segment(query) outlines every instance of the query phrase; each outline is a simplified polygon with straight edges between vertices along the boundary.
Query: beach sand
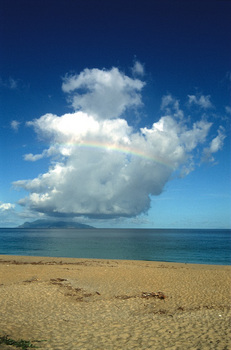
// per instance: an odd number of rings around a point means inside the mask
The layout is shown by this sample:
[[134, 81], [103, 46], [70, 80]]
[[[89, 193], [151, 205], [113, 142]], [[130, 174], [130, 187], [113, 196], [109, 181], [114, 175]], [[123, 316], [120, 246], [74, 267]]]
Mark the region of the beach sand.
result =
[[[110, 260], [77, 259], [12, 256], [0, 255], [0, 337], [7, 334], [11, 339], [46, 340], [42, 343], [33, 343], [41, 349], [65, 350], [88, 349], [110, 350], [123, 349], [155, 349], [231, 349], [230, 334], [231, 266], [200, 265], [162, 262]], [[0, 349], [17, 349], [10, 346], [0, 345]]]

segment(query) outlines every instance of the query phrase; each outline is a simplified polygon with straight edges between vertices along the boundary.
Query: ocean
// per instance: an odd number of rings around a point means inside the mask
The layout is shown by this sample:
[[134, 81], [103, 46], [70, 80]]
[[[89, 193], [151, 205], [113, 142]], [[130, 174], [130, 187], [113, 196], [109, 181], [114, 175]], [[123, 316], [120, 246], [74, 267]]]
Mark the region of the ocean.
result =
[[231, 265], [231, 230], [197, 229], [22, 229], [0, 228], [0, 254], [5, 255], [17, 255], [61, 257], [107, 259], [142, 260], [205, 264], [226, 265]]

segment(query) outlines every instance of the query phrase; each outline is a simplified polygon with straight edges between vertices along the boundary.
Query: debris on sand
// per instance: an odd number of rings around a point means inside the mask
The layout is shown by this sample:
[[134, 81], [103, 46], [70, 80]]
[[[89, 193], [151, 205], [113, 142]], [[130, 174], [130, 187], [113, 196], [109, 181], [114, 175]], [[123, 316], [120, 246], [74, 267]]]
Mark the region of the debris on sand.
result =
[[146, 298], [155, 297], [161, 299], [166, 299], [166, 296], [163, 292], [159, 291], [157, 292], [142, 292], [142, 298]]

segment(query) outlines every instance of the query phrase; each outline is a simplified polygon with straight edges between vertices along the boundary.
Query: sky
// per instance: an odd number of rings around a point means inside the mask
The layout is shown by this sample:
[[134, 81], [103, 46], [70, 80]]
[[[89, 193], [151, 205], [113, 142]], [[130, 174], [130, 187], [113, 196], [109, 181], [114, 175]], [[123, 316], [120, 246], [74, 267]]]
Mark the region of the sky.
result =
[[231, 228], [230, 160], [231, 76], [231, 1], [225, 0], [77, 0], [0, 0], [0, 227], [14, 227], [26, 221], [41, 219], [76, 221], [98, 227], [133, 228]]

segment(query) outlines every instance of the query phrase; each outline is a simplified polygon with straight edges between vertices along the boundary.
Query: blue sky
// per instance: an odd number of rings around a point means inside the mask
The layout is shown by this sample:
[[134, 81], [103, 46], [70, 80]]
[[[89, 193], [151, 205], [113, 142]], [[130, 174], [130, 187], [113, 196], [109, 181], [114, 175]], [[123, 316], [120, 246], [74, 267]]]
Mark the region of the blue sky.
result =
[[75, 0], [0, 0], [0, 227], [14, 227], [24, 222], [44, 218], [74, 220], [100, 227], [231, 228], [230, 174], [230, 129], [231, 107], [230, 100], [231, 64], [231, 1], [219, 0], [200, 1], [166, 0], [109, 1]]

